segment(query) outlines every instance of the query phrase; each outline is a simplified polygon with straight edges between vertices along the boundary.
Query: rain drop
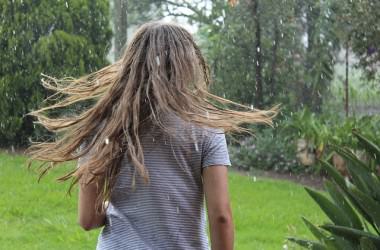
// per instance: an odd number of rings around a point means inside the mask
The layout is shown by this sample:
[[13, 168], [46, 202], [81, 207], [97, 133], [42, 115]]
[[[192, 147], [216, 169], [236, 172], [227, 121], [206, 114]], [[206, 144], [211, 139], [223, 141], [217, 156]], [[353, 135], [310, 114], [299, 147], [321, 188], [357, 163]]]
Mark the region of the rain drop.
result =
[[156, 56], [156, 62], [159, 67], [160, 64], [160, 60], [158, 56]]
[[198, 153], [199, 150], [197, 142], [194, 143], [195, 149]]

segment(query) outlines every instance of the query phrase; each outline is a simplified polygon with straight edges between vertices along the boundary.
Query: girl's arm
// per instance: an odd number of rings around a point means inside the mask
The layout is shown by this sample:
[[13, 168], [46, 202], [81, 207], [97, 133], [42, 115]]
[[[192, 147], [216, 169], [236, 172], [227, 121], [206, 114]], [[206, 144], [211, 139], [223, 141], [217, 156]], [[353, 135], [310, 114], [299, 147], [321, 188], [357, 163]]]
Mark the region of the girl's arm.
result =
[[106, 219], [105, 213], [97, 214], [96, 211], [95, 203], [98, 193], [98, 189], [96, 183], [92, 183], [87, 185], [83, 183], [80, 183], [79, 186], [78, 212], [78, 223], [84, 230], [88, 231], [97, 228], [102, 227], [105, 223], [105, 217]]
[[232, 250], [234, 245], [234, 228], [228, 192], [228, 178], [227, 167], [223, 166], [210, 166], [203, 169], [203, 182], [207, 208], [208, 212], [208, 215], [212, 250]]

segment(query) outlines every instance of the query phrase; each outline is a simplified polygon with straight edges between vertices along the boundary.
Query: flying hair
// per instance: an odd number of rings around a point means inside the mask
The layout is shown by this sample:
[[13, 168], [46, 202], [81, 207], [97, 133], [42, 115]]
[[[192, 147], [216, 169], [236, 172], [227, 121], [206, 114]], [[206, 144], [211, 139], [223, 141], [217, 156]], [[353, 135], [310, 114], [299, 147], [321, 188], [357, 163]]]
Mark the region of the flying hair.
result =
[[[163, 125], [165, 114], [173, 113], [185, 121], [199, 126], [220, 129], [227, 133], [234, 132], [251, 132], [243, 125], [250, 124], [263, 124], [272, 125], [272, 120], [279, 110], [277, 106], [269, 110], [257, 110], [215, 95], [209, 92], [210, 80], [209, 70], [201, 51], [194, 41], [192, 35], [179, 25], [159, 21], [144, 24], [137, 31], [120, 59], [114, 63], [88, 75], [75, 79], [71, 78], [57, 79], [43, 74], [42, 85], [54, 94], [47, 99], [51, 104], [31, 113], [43, 127], [57, 135], [55, 140], [33, 143], [27, 151], [30, 157], [29, 166], [34, 161], [42, 162], [40, 178], [48, 171], [62, 163], [75, 160], [91, 152], [95, 152], [78, 168], [72, 170], [57, 180], [61, 181], [72, 180], [69, 190], [77, 183], [86, 184], [96, 182], [100, 191], [97, 201], [97, 208], [103, 211], [105, 201], [109, 200], [117, 177], [123, 156], [126, 155], [132, 164], [137, 177], [143, 179], [145, 183], [149, 183], [149, 174], [144, 164], [143, 149], [139, 137], [147, 127], [156, 126], [165, 131], [171, 130]], [[53, 111], [67, 108], [85, 103], [93, 103], [80, 112], [70, 115], [50, 116]]]

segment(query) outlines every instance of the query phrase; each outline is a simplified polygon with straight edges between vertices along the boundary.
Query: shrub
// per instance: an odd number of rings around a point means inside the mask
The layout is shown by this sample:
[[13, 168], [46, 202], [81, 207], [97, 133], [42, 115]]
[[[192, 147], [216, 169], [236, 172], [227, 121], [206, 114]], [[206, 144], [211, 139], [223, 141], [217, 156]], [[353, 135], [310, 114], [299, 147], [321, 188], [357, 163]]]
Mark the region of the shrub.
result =
[[265, 170], [273, 170], [281, 172], [300, 172], [304, 168], [297, 161], [295, 155], [295, 145], [288, 145], [286, 141], [280, 136], [276, 136], [274, 129], [265, 129], [257, 133], [255, 137], [247, 137], [241, 141], [239, 145], [230, 146], [231, 160], [234, 166], [238, 167], [245, 170], [250, 170], [254, 168]]
[[361, 160], [353, 153], [351, 149], [345, 147], [333, 146], [333, 149], [347, 161], [347, 166], [350, 176], [346, 178], [339, 174], [336, 169], [327, 162], [322, 162], [322, 166], [330, 176], [331, 181], [326, 181], [325, 185], [329, 198], [322, 193], [308, 188], [306, 190], [332, 222], [319, 226], [315, 226], [305, 218], [303, 218], [306, 225], [317, 240], [301, 239], [290, 237], [289, 240], [309, 249], [327, 249], [331, 250], [352, 249], [365, 250], [380, 249], [380, 183], [379, 172], [380, 158], [380, 146], [361, 134], [354, 131], [353, 134], [358, 141], [358, 147], [366, 152], [369, 158], [365, 161]]

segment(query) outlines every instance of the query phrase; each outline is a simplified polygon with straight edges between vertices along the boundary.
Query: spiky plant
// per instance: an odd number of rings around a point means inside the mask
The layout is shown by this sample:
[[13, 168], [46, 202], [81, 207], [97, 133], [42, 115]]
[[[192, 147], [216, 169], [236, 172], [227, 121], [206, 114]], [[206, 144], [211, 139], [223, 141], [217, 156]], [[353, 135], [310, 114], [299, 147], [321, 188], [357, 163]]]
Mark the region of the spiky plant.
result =
[[346, 160], [349, 177], [344, 177], [329, 163], [325, 161], [321, 161], [323, 167], [331, 179], [325, 182], [325, 186], [328, 196], [323, 193], [306, 187], [306, 190], [331, 221], [320, 226], [316, 226], [305, 218], [302, 218], [304, 222], [310, 231], [316, 238], [316, 240], [302, 239], [294, 237], [290, 237], [287, 239], [305, 248], [319, 250], [371, 250], [380, 249], [380, 178], [378, 172], [378, 167], [380, 164], [380, 146], [376, 144], [356, 131], [353, 131], [353, 135], [357, 138], [360, 148], [365, 151], [368, 157], [365, 161], [358, 158], [349, 148], [332, 146], [333, 150], [340, 155]]

